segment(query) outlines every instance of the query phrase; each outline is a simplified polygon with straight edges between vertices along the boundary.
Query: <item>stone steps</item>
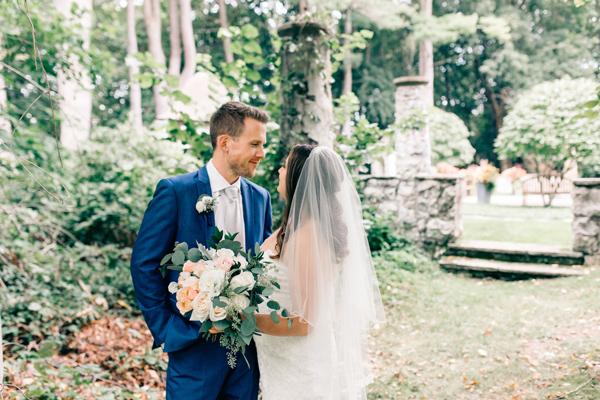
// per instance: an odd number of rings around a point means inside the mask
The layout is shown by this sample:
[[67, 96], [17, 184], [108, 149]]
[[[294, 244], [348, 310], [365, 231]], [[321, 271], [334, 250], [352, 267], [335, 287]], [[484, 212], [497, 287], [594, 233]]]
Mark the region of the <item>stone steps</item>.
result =
[[547, 264], [551, 265], [555, 264], [563, 266], [571, 266], [584, 264], [584, 257], [582, 253], [554, 246], [523, 243], [496, 242], [490, 241], [474, 241], [462, 241], [451, 244], [445, 254], [446, 256], [465, 257], [479, 259], [530, 264]]
[[530, 263], [499, 261], [491, 259], [484, 259], [454, 256], [444, 256], [440, 262], [440, 266], [445, 269], [451, 271], [477, 273], [487, 275], [506, 277], [526, 278], [531, 277], [544, 277], [548, 278], [555, 277], [559, 277], [580, 276], [586, 273], [577, 267], [572, 266], [568, 267], [560, 266], [556, 264], [552, 265], [546, 265], [538, 263]]

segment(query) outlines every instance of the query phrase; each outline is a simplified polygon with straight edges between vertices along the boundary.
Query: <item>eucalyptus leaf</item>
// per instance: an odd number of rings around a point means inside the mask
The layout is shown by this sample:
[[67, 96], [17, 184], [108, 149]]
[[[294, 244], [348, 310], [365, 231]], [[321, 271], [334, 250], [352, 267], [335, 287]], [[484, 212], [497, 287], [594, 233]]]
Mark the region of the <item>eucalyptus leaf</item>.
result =
[[272, 321], [277, 324], [280, 322], [280, 318], [276, 311], [272, 311], [270, 314]]
[[160, 264], [161, 266], [165, 264], [171, 260], [172, 254], [173, 253], [168, 253], [162, 258]]
[[184, 252], [180, 250], [176, 250], [173, 254], [172, 259], [173, 264], [177, 265], [175, 266], [183, 265], [185, 262], [185, 256]]
[[268, 300], [267, 306], [273, 310], [279, 310], [280, 308], [280, 306], [278, 302], [274, 300], [270, 300], [269, 302]]

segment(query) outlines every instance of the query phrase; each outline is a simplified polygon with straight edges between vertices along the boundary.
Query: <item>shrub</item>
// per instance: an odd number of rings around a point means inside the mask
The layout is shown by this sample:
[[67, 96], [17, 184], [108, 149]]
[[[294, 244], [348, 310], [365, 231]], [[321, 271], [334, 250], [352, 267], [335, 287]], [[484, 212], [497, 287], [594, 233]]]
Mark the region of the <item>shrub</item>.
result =
[[469, 141], [470, 133], [464, 122], [456, 115], [436, 107], [434, 107], [426, 115], [429, 127], [429, 131], [431, 146], [432, 166], [444, 162], [457, 167], [462, 167], [471, 163], [475, 154], [475, 150]]
[[69, 178], [70, 199], [65, 215], [65, 228], [86, 244], [132, 246], [144, 212], [158, 181], [162, 178], [172, 175], [190, 172], [199, 167], [198, 162], [184, 152], [185, 148], [179, 143], [160, 139], [156, 134], [148, 133], [143, 136], [134, 136], [122, 129], [102, 129], [96, 130], [92, 141], [80, 152], [73, 154], [68, 167], [72, 174]]
[[597, 98], [597, 83], [589, 79], [570, 79], [566, 78], [536, 85], [522, 94], [504, 120], [503, 126], [495, 143], [498, 154], [505, 159], [512, 159], [529, 157], [533, 159], [537, 167], [537, 173], [542, 175], [561, 174], [569, 158], [577, 161], [583, 176], [596, 175], [600, 170], [597, 155], [600, 151], [600, 118], [580, 118], [582, 102], [589, 102]]

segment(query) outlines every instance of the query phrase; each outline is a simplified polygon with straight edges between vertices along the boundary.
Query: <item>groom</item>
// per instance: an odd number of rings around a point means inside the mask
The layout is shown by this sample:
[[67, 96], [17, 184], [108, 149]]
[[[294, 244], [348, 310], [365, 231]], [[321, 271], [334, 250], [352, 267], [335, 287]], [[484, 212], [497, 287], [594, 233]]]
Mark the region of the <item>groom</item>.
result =
[[[164, 343], [164, 351], [169, 354], [166, 393], [167, 400], [253, 400], [257, 399], [259, 375], [254, 342], [247, 348], [245, 355], [250, 365], [239, 354], [235, 370], [228, 367], [225, 348], [220, 347], [219, 341], [204, 340], [199, 333], [200, 324], [186, 319], [177, 311], [175, 294], [168, 294], [167, 285], [178, 280], [178, 272], [169, 270], [164, 280], [159, 271], [160, 261], [166, 253], [172, 252], [175, 242], [185, 242], [191, 247], [197, 243], [208, 244], [215, 227], [231, 233], [238, 232], [237, 239], [248, 249], [253, 249], [256, 243], [262, 243], [271, 233], [271, 208], [269, 192], [243, 178], [254, 176], [258, 165], [264, 156], [267, 115], [262, 111], [239, 102], [228, 102], [220, 107], [211, 117], [210, 128], [213, 156], [207, 164], [196, 172], [163, 179], [159, 183], [145, 213], [132, 254], [131, 273], [137, 300], [145, 320], [154, 338], [153, 349]], [[200, 195], [212, 196], [216, 201], [214, 209], [205, 211], [195, 208]]]

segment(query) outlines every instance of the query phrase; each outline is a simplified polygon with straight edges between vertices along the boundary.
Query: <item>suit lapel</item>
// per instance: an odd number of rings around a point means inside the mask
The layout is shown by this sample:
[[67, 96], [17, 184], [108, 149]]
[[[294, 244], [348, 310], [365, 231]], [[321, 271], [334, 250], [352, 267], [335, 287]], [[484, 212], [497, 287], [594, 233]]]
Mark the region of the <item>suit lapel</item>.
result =
[[[212, 196], [212, 191], [209, 178], [207, 173], [206, 166], [205, 166], [198, 170], [196, 183], [198, 199], [202, 194]], [[209, 229], [215, 226], [215, 217], [214, 212], [210, 211], [212, 212], [198, 213], [199, 219], [201, 226], [206, 226], [208, 231]], [[210, 238], [210, 234], [206, 236]]]
[[247, 250], [252, 250], [254, 243], [253, 238], [251, 234], [251, 228], [254, 224], [253, 218], [254, 214], [252, 211], [252, 193], [248, 184], [245, 179], [241, 178], [241, 190], [243, 206], [244, 221], [245, 241], [245, 246]]

